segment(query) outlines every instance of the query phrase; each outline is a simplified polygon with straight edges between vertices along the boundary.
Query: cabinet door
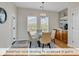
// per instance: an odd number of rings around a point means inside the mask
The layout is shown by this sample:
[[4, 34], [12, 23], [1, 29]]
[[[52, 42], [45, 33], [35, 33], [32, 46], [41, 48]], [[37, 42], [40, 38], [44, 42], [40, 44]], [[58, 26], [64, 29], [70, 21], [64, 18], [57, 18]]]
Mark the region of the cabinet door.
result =
[[60, 33], [57, 29], [56, 35], [56, 39], [60, 40]]
[[67, 31], [63, 31], [62, 34], [62, 39], [67, 45], [68, 39], [68, 32]]

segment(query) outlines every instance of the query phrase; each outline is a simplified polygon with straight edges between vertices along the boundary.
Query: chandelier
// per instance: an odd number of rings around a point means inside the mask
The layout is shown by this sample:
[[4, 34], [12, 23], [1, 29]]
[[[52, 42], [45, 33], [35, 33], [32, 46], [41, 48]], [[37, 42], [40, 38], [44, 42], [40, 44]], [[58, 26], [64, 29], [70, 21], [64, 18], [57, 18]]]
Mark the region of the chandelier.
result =
[[46, 2], [41, 2], [42, 4], [40, 7], [41, 11], [40, 15], [41, 17], [45, 17], [46, 15], [46, 13], [44, 11], [45, 5], [44, 7], [45, 3]]

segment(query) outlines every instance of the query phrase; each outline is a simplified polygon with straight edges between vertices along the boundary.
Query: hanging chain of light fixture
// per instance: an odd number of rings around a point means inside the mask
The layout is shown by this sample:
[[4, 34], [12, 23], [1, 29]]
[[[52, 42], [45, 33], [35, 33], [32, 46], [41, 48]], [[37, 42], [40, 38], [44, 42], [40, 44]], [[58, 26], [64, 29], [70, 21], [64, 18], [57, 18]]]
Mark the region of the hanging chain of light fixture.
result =
[[44, 8], [44, 3], [46, 2], [42, 2], [42, 5], [40, 7], [43, 11]]
[[46, 16], [46, 13], [44, 13], [44, 8], [45, 2], [42, 2], [42, 5], [40, 6], [42, 13], [40, 13], [40, 16], [43, 16], [41, 17]]

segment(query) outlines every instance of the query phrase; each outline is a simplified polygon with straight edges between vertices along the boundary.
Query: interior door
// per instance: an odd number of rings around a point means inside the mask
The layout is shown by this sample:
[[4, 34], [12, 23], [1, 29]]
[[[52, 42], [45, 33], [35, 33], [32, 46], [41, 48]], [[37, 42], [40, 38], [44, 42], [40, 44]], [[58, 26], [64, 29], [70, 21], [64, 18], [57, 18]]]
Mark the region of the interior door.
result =
[[[75, 47], [77, 47], [77, 48], [79, 47], [79, 7], [75, 8], [75, 14], [74, 14], [75, 17], [74, 18], [76, 19], [73, 19], [73, 23], [74, 23], [73, 26], [74, 26], [74, 45], [75, 45]], [[74, 25], [75, 24], [75, 25]]]
[[71, 11], [72, 18], [71, 16], [72, 20], [71, 18], [72, 22], [72, 26], [71, 24], [72, 28], [72, 35], [71, 33], [72, 37], [71, 42], [72, 42], [72, 46], [78, 48], [79, 46], [79, 7], [75, 8], [74, 7]]

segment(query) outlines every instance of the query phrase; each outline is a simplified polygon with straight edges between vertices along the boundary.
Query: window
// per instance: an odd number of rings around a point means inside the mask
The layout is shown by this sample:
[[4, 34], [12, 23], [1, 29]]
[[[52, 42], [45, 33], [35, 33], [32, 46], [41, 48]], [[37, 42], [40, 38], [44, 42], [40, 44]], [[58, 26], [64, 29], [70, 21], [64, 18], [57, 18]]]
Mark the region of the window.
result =
[[[27, 30], [33, 34], [35, 34], [37, 31], [37, 29], [40, 30], [41, 28], [42, 32], [48, 32], [49, 30], [49, 20], [47, 16], [43, 17], [40, 17], [40, 21], [39, 19], [38, 21], [36, 16], [28, 16], [27, 19], [28, 17], [27, 22]], [[39, 22], [38, 24], [36, 23]], [[37, 27], [38, 26], [40, 27]], [[38, 29], [38, 28], [39, 28], [40, 29]]]
[[41, 17], [41, 26], [42, 32], [48, 32], [49, 30], [49, 24], [48, 17], [44, 16], [46, 17]]
[[27, 23], [27, 30], [31, 32], [32, 32], [32, 33], [37, 31], [37, 17], [33, 16], [28, 16]]

